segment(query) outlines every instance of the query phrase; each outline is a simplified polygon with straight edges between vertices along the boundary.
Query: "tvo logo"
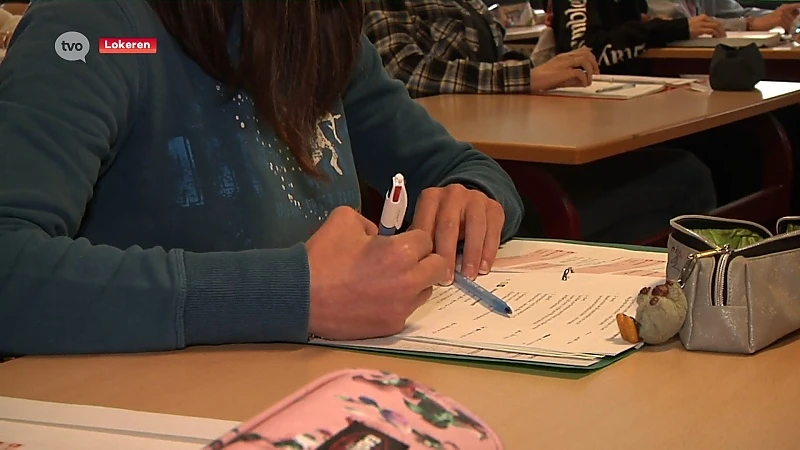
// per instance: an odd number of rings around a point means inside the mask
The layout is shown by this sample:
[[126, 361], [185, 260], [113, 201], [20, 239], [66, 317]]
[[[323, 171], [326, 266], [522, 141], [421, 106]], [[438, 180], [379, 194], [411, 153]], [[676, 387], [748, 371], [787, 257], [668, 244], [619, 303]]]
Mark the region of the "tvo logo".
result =
[[81, 33], [73, 31], [62, 33], [55, 41], [55, 51], [59, 57], [67, 61], [81, 61], [86, 63], [86, 56], [90, 49], [90, 43], [86, 36]]

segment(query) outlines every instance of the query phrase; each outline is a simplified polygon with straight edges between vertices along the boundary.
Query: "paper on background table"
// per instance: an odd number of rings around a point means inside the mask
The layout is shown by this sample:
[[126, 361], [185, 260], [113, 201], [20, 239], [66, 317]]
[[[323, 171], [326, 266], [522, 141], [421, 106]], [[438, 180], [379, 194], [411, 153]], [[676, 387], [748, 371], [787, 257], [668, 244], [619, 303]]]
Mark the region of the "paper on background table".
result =
[[566, 243], [528, 240], [513, 240], [504, 245], [499, 251], [492, 272], [545, 272], [550, 273], [559, 280], [565, 269], [571, 267], [576, 274], [583, 273], [635, 276], [650, 278], [665, 277], [668, 254], [662, 253]]
[[[202, 446], [224, 434], [240, 422], [161, 414], [92, 406], [55, 403], [5, 397], [0, 397], [0, 420], [22, 422], [35, 425], [49, 426], [95, 432], [101, 432], [174, 442], [185, 443]], [[0, 422], [0, 441], [4, 433], [6, 422]]]
[[602, 89], [612, 88], [626, 83], [622, 83], [598, 81], [593, 81], [591, 85], [584, 87], [565, 87], [552, 89], [542, 93], [546, 95], [558, 95], [580, 97], [602, 98], [626, 100], [656, 93], [664, 90], [666, 85], [658, 84], [637, 84], [621, 89], [603, 92], [598, 92]]
[[779, 45], [782, 40], [782, 31], [771, 30], [773, 31], [728, 31], [725, 37], [715, 38], [710, 35], [703, 35], [693, 39], [672, 42], [668, 44], [668, 47], [687, 47], [712, 48], [719, 44], [737, 47], [745, 46], [753, 43], [760, 47], [773, 47]]
[[593, 81], [599, 81], [615, 83], [629, 83], [652, 84], [658, 84], [670, 86], [681, 86], [690, 84], [695, 81], [693, 80], [682, 78], [655, 77], [645, 76], [619, 75], [611, 75], [600, 74], [591, 76]]

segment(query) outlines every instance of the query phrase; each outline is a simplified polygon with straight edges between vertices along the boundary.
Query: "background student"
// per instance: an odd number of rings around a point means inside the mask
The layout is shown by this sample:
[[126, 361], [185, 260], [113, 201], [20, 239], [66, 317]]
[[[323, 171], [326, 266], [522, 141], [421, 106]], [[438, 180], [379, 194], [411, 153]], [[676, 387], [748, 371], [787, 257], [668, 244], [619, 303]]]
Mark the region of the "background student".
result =
[[[413, 97], [453, 93], [532, 93], [537, 88], [557, 87], [560, 80], [577, 80], [586, 83], [578, 68], [590, 68], [590, 73], [596, 72], [597, 62], [586, 47], [563, 53], [547, 63], [534, 68], [530, 61], [501, 61], [504, 31], [481, 0], [368, 0], [364, 32], [375, 44], [390, 75], [404, 82]], [[693, 155], [679, 150], [651, 148], [579, 166], [540, 165], [559, 181], [578, 207], [584, 239], [605, 242], [633, 242], [647, 238], [667, 227], [669, 219], [683, 213], [707, 213], [716, 206], [715, 194], [708, 169]], [[528, 206], [523, 226], [527, 235], [540, 233], [535, 208]], [[581, 123], [573, 125], [579, 133]], [[569, 122], [571, 117], [565, 116], [562, 120]]]
[[584, 86], [590, 84], [591, 74], [597, 71], [596, 61], [585, 51], [577, 51], [547, 65], [535, 68], [531, 60], [515, 52], [511, 52], [503, 44], [504, 31], [481, 0], [365, 0], [366, 12], [364, 31], [381, 55], [385, 66], [393, 77], [404, 82], [411, 96], [416, 98], [447, 93], [478, 93], [485, 94], [524, 93], [564, 86]]
[[[754, 8], [743, 8], [738, 2], [731, 0], [699, 0], [675, 1], [649, 0], [650, 12], [654, 14], [666, 14], [672, 17], [689, 17], [691, 21], [697, 14], [707, 13], [716, 17], [730, 30], [770, 30], [779, 26], [789, 31], [792, 23], [797, 19], [800, 8], [800, 3], [788, 3], [778, 6], [774, 11]], [[753, 181], [757, 179], [755, 167], [760, 166], [760, 161], [753, 161], [759, 155], [744, 155], [732, 159], [726, 152], [705, 152], [703, 158], [714, 170], [719, 194], [734, 189], [733, 197], [745, 195], [754, 190]], [[778, 110], [774, 113], [784, 128], [793, 150], [795, 176], [792, 209], [792, 214], [800, 214], [800, 154], [800, 106], [795, 105]], [[742, 150], [750, 139], [747, 134], [733, 125], [714, 132], [688, 138], [684, 140], [685, 144], [702, 152], [701, 148], [712, 146], [719, 149], [721, 143], [728, 143], [721, 148], [734, 148], [737, 154], [741, 154]], [[744, 192], [741, 187], [747, 187]]]
[[648, 0], [650, 15], [670, 17], [674, 19], [685, 18], [691, 18], [703, 15], [714, 17], [729, 31], [768, 31], [777, 27], [781, 27], [788, 33], [798, 14], [799, 3], [783, 3], [773, 10], [748, 7], [742, 7], [740, 3], [734, 0]]
[[720, 22], [706, 15], [699, 15], [694, 17], [670, 19], [648, 15], [647, 0], [626, 0], [622, 1], [590, 0], [580, 2], [560, 1], [550, 1], [548, 8], [552, 11], [551, 25], [555, 34], [557, 53], [562, 53], [585, 47], [591, 48], [597, 59], [602, 72], [609, 74], [646, 74], [648, 70], [647, 62], [639, 57], [647, 48], [662, 47], [671, 41], [684, 40], [706, 34], [717, 36], [724, 36], [724, 30]]
[[[510, 179], [494, 161], [452, 137], [387, 76], [375, 49], [361, 34], [363, 11], [359, 2], [140, 0], [36, 0], [22, 18], [0, 70], [0, 346], [0, 355], [162, 351], [188, 346], [257, 342], [306, 342], [310, 333], [331, 339], [355, 339], [389, 335], [401, 331], [408, 316], [431, 295], [432, 285], [451, 282], [458, 245], [463, 245], [463, 273], [471, 278], [490, 269], [499, 244], [516, 233], [522, 205]], [[412, 230], [388, 237], [377, 235], [377, 227], [359, 214], [358, 173], [373, 187], [384, 191], [397, 171], [407, 176], [410, 207], [405, 221]], [[158, 54], [125, 55], [54, 51], [54, 39], [81, 41], [61, 33], [79, 30], [90, 44], [109, 36], [147, 36], [158, 40]]]

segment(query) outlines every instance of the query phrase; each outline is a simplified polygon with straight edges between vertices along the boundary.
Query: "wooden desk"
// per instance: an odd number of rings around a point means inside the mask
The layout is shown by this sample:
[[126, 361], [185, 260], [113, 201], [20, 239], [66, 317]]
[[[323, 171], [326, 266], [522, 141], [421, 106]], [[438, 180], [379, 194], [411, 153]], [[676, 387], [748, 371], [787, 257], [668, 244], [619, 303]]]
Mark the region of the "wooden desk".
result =
[[756, 449], [794, 449], [800, 441], [797, 406], [800, 402], [800, 342], [790, 342], [749, 357], [686, 352], [674, 345], [643, 350], [609, 367], [581, 377], [515, 368], [475, 367], [307, 347], [285, 346], [244, 346], [189, 350], [170, 354], [88, 357], [23, 358], [0, 365], [0, 395], [55, 402], [77, 403], [146, 411], [243, 421], [316, 378], [332, 370], [357, 367], [388, 370], [429, 385], [453, 397], [487, 421], [501, 435], [507, 450], [546, 449]]
[[[708, 74], [710, 61], [714, 48], [660, 48], [647, 50], [642, 57], [650, 59], [652, 75], [667, 76], [677, 76], [683, 74]], [[792, 81], [800, 81], [800, 43], [790, 42], [777, 47], [760, 49], [765, 61], [767, 72], [767, 78], [771, 80]]]
[[743, 93], [722, 92], [702, 93], [682, 88], [624, 101], [546, 96], [504, 95], [444, 95], [420, 99], [419, 103], [457, 139], [471, 143], [486, 154], [498, 160], [564, 164], [581, 164], [605, 158], [759, 115], [800, 102], [800, 84], [779, 82], [763, 82], [758, 85], [759, 91]]
[[[793, 173], [791, 149], [782, 128], [769, 112], [800, 102], [800, 83], [761, 82], [755, 92], [721, 92], [703, 93], [680, 88], [630, 100], [609, 100], [544, 96], [506, 95], [445, 95], [420, 99], [419, 103], [457, 139], [468, 142], [499, 162], [514, 180], [521, 195], [531, 201], [540, 213], [547, 238], [581, 239], [580, 223], [575, 206], [556, 180], [535, 163], [582, 164], [660, 143], [738, 121], [757, 136], [764, 159], [764, 188], [759, 192], [714, 211], [717, 216], [751, 220], [773, 227], [776, 218], [789, 214]], [[657, 246], [664, 245], [668, 229], [638, 244]]]

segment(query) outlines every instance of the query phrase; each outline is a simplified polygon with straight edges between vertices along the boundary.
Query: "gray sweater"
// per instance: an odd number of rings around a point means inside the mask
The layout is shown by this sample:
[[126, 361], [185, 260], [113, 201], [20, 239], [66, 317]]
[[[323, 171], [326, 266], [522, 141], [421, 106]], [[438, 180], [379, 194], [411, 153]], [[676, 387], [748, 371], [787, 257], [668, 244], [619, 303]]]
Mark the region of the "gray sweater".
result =
[[[656, 16], [667, 16], [673, 18], [681, 18], [704, 14], [717, 18], [727, 31], [744, 31], [746, 27], [746, 18], [763, 16], [769, 14], [770, 10], [743, 7], [735, 0], [648, 0], [649, 14]], [[694, 15], [687, 4], [695, 3], [696, 10]]]

